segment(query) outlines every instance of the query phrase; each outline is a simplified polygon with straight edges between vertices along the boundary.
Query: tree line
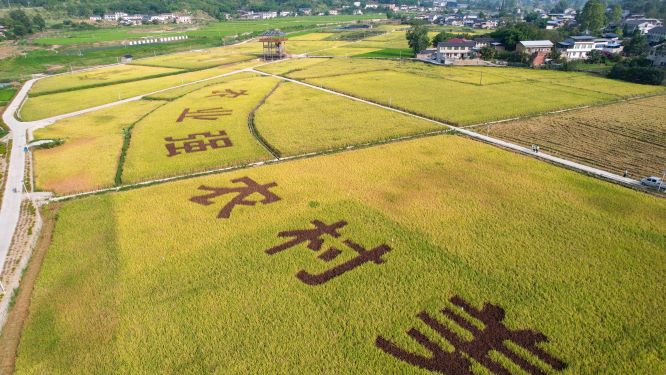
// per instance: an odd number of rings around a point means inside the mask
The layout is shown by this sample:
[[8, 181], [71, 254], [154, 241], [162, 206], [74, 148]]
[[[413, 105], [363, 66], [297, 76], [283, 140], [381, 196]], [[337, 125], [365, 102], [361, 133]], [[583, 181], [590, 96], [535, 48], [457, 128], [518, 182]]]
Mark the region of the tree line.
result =
[[6, 27], [7, 29], [5, 33], [7, 38], [13, 39], [23, 37], [36, 32], [44, 30], [46, 26], [45, 20], [38, 14], [31, 17], [21, 10], [12, 10], [4, 17], [0, 18], [0, 24]]

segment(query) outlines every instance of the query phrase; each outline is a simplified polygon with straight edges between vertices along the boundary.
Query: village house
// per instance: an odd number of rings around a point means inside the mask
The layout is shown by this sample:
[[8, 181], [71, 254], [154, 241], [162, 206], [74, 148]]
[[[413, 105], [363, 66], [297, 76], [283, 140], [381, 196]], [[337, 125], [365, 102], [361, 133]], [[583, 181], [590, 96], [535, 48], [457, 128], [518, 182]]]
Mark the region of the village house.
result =
[[175, 15], [173, 14], [160, 14], [156, 15], [151, 15], [147, 17], [148, 22], [157, 23], [166, 23], [170, 22], [175, 21]]
[[664, 40], [666, 40], [666, 27], [662, 26], [661, 26], [650, 29], [647, 34], [648, 36], [648, 41], [652, 44], [656, 44]]
[[520, 41], [516, 46], [517, 52], [525, 53], [529, 55], [533, 55], [536, 53], [550, 53], [554, 45], [550, 40], [535, 40], [533, 41]]
[[475, 47], [473, 47], [477, 50], [480, 50], [481, 48], [492, 45], [490, 44], [497, 41], [493, 38], [489, 37], [475, 37], [473, 39], [475, 43]]
[[89, 19], [92, 22], [97, 22], [102, 21], [103, 17], [98, 15], [92, 15], [94, 16], [90, 16]]
[[431, 60], [436, 58], [437, 53], [437, 49], [435, 48], [428, 48], [426, 49], [421, 51], [416, 54], [416, 58], [418, 59], [425, 60]]
[[594, 49], [599, 50], [605, 53], [618, 54], [623, 51], [623, 46], [620, 40], [618, 35], [612, 33], [604, 34], [602, 38], [596, 38], [595, 41]]
[[592, 36], [572, 36], [564, 41], [557, 44], [557, 49], [561, 52], [563, 57], [568, 60], [586, 59], [589, 52], [595, 49], [595, 42], [596, 38]]
[[460, 38], [453, 38], [443, 42], [438, 43], [437, 48], [437, 55], [436, 57], [438, 62], [446, 64], [452, 63], [453, 61], [471, 57], [475, 55], [474, 48], [477, 44], [473, 41]]
[[105, 21], [116, 22], [120, 21], [122, 18], [128, 16], [128, 14], [126, 13], [120, 12], [116, 12], [114, 13], [104, 14], [103, 18], [104, 18]]
[[653, 66], [662, 67], [666, 67], [666, 41], [663, 41], [651, 47], [647, 57], [652, 63]]
[[336, 9], [330, 9], [328, 12], [329, 15], [338, 15], [339, 13], [340, 12]]
[[189, 15], [178, 15], [177, 17], [176, 15], [175, 22], [178, 24], [192, 24], [192, 17]]
[[544, 64], [554, 45], [550, 40], [536, 40], [534, 41], [521, 41], [516, 45], [516, 49], [518, 52], [527, 54], [530, 56], [531, 66], [540, 66]]
[[624, 26], [628, 35], [632, 34], [635, 30], [639, 30], [639, 32], [643, 35], [647, 34], [651, 29], [662, 26], [662, 22], [658, 19], [642, 18], [630, 18], [625, 21]]

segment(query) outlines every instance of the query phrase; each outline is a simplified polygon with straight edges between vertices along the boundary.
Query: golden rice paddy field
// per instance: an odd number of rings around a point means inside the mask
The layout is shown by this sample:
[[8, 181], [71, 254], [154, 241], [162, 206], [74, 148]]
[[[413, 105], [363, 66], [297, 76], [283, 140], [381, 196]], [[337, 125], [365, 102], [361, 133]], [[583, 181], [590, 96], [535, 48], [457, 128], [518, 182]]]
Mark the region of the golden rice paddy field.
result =
[[31, 121], [68, 113], [109, 103], [128, 98], [170, 88], [179, 85], [210, 78], [255, 65], [252, 61], [237, 64], [227, 65], [219, 67], [163, 77], [80, 90], [33, 97], [29, 97], [22, 108], [20, 113], [22, 121]]
[[137, 101], [60, 121], [43, 129], [34, 132], [35, 139], [57, 139], [65, 142], [61, 145], [48, 149], [38, 149], [33, 151], [36, 189], [53, 192], [62, 195], [93, 190], [113, 186], [124, 137], [124, 131], [148, 113], [166, 102], [160, 101]]
[[278, 73], [285, 72], [286, 76], [425, 116], [458, 125], [467, 125], [521, 116], [526, 116], [566, 108], [610, 102], [623, 98], [664, 92], [664, 87], [635, 84], [595, 77], [584, 73], [574, 73], [507, 68], [457, 67], [440, 67], [414, 62], [403, 62], [354, 59], [321, 59], [319, 63], [305, 65], [298, 60], [283, 62], [258, 68], [269, 72]]
[[653, 97], [575, 111], [485, 126], [474, 129], [481, 133], [527, 146], [537, 143], [542, 151], [619, 174], [627, 170], [632, 178], [639, 179], [646, 176], [661, 175], [665, 166], [666, 154], [666, 95]]
[[254, 120], [257, 131], [281, 156], [294, 155], [337, 148], [369, 142], [373, 142], [440, 130], [444, 130], [444, 126], [373, 106], [297, 84], [288, 82], [281, 84], [278, 88], [257, 111]]
[[255, 77], [236, 80], [204, 88], [172, 101], [147, 116], [135, 125], [122, 174], [122, 183], [132, 183], [162, 177], [166, 177], [268, 159], [272, 155], [251, 135], [248, 124], [248, 115], [277, 84], [279, 80], [269, 77]]
[[[146, 66], [163, 67], [179, 68], [191, 70], [205, 69], [217, 66], [226, 65], [256, 59], [257, 56], [250, 54], [241, 54], [233, 53], [233, 51], [221, 48], [212, 49], [186, 53], [175, 54], [142, 59], [134, 61], [133, 64]], [[260, 52], [259, 48], [256, 52]]]
[[[666, 372], [666, 314], [665, 286], [666, 262], [666, 201], [460, 137], [436, 136], [427, 138], [187, 180], [118, 193], [95, 196], [66, 203], [59, 212], [53, 239], [38, 279], [19, 348], [16, 373], [206, 373], [427, 374], [426, 370], [488, 373], [487, 368], [527, 369], [534, 373], [600, 374], [658, 374]], [[281, 233], [315, 228], [337, 224], [317, 241], [306, 243], [308, 232]], [[162, 127], [185, 132], [171, 124], [172, 116], [163, 116]], [[265, 189], [244, 189], [256, 182]]]
[[69, 91], [79, 89], [134, 81], [144, 79], [154, 78], [160, 76], [175, 74], [183, 71], [176, 69], [127, 65], [116, 65], [107, 67], [79, 72], [48, 77], [35, 82], [31, 90], [31, 95], [41, 95], [56, 92]]

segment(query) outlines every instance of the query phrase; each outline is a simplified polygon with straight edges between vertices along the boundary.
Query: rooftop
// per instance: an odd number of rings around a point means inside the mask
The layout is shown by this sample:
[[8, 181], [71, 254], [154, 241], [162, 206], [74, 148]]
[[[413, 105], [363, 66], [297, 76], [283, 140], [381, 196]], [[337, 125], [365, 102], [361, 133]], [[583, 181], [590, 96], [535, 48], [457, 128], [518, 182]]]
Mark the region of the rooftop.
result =
[[277, 29], [272, 29], [274, 30], [270, 30], [266, 31], [259, 36], [263, 37], [283, 37], [287, 34]]
[[552, 47], [553, 43], [549, 40], [535, 40], [533, 41], [520, 41], [519, 43], [526, 47]]

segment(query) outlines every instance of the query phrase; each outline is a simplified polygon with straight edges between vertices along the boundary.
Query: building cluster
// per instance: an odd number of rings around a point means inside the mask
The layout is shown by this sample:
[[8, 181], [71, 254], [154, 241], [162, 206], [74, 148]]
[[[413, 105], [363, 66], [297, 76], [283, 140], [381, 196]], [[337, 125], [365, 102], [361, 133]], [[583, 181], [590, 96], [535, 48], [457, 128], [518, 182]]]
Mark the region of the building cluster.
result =
[[96, 15], [89, 17], [90, 21], [97, 22], [105, 21], [109, 22], [113, 22], [124, 25], [130, 26], [148, 24], [164, 24], [168, 23], [185, 24], [192, 24], [192, 16], [188, 15], [169, 13], [148, 15], [144, 14], [129, 14], [122, 12], [115, 12], [113, 13], [109, 13], [102, 15]]

